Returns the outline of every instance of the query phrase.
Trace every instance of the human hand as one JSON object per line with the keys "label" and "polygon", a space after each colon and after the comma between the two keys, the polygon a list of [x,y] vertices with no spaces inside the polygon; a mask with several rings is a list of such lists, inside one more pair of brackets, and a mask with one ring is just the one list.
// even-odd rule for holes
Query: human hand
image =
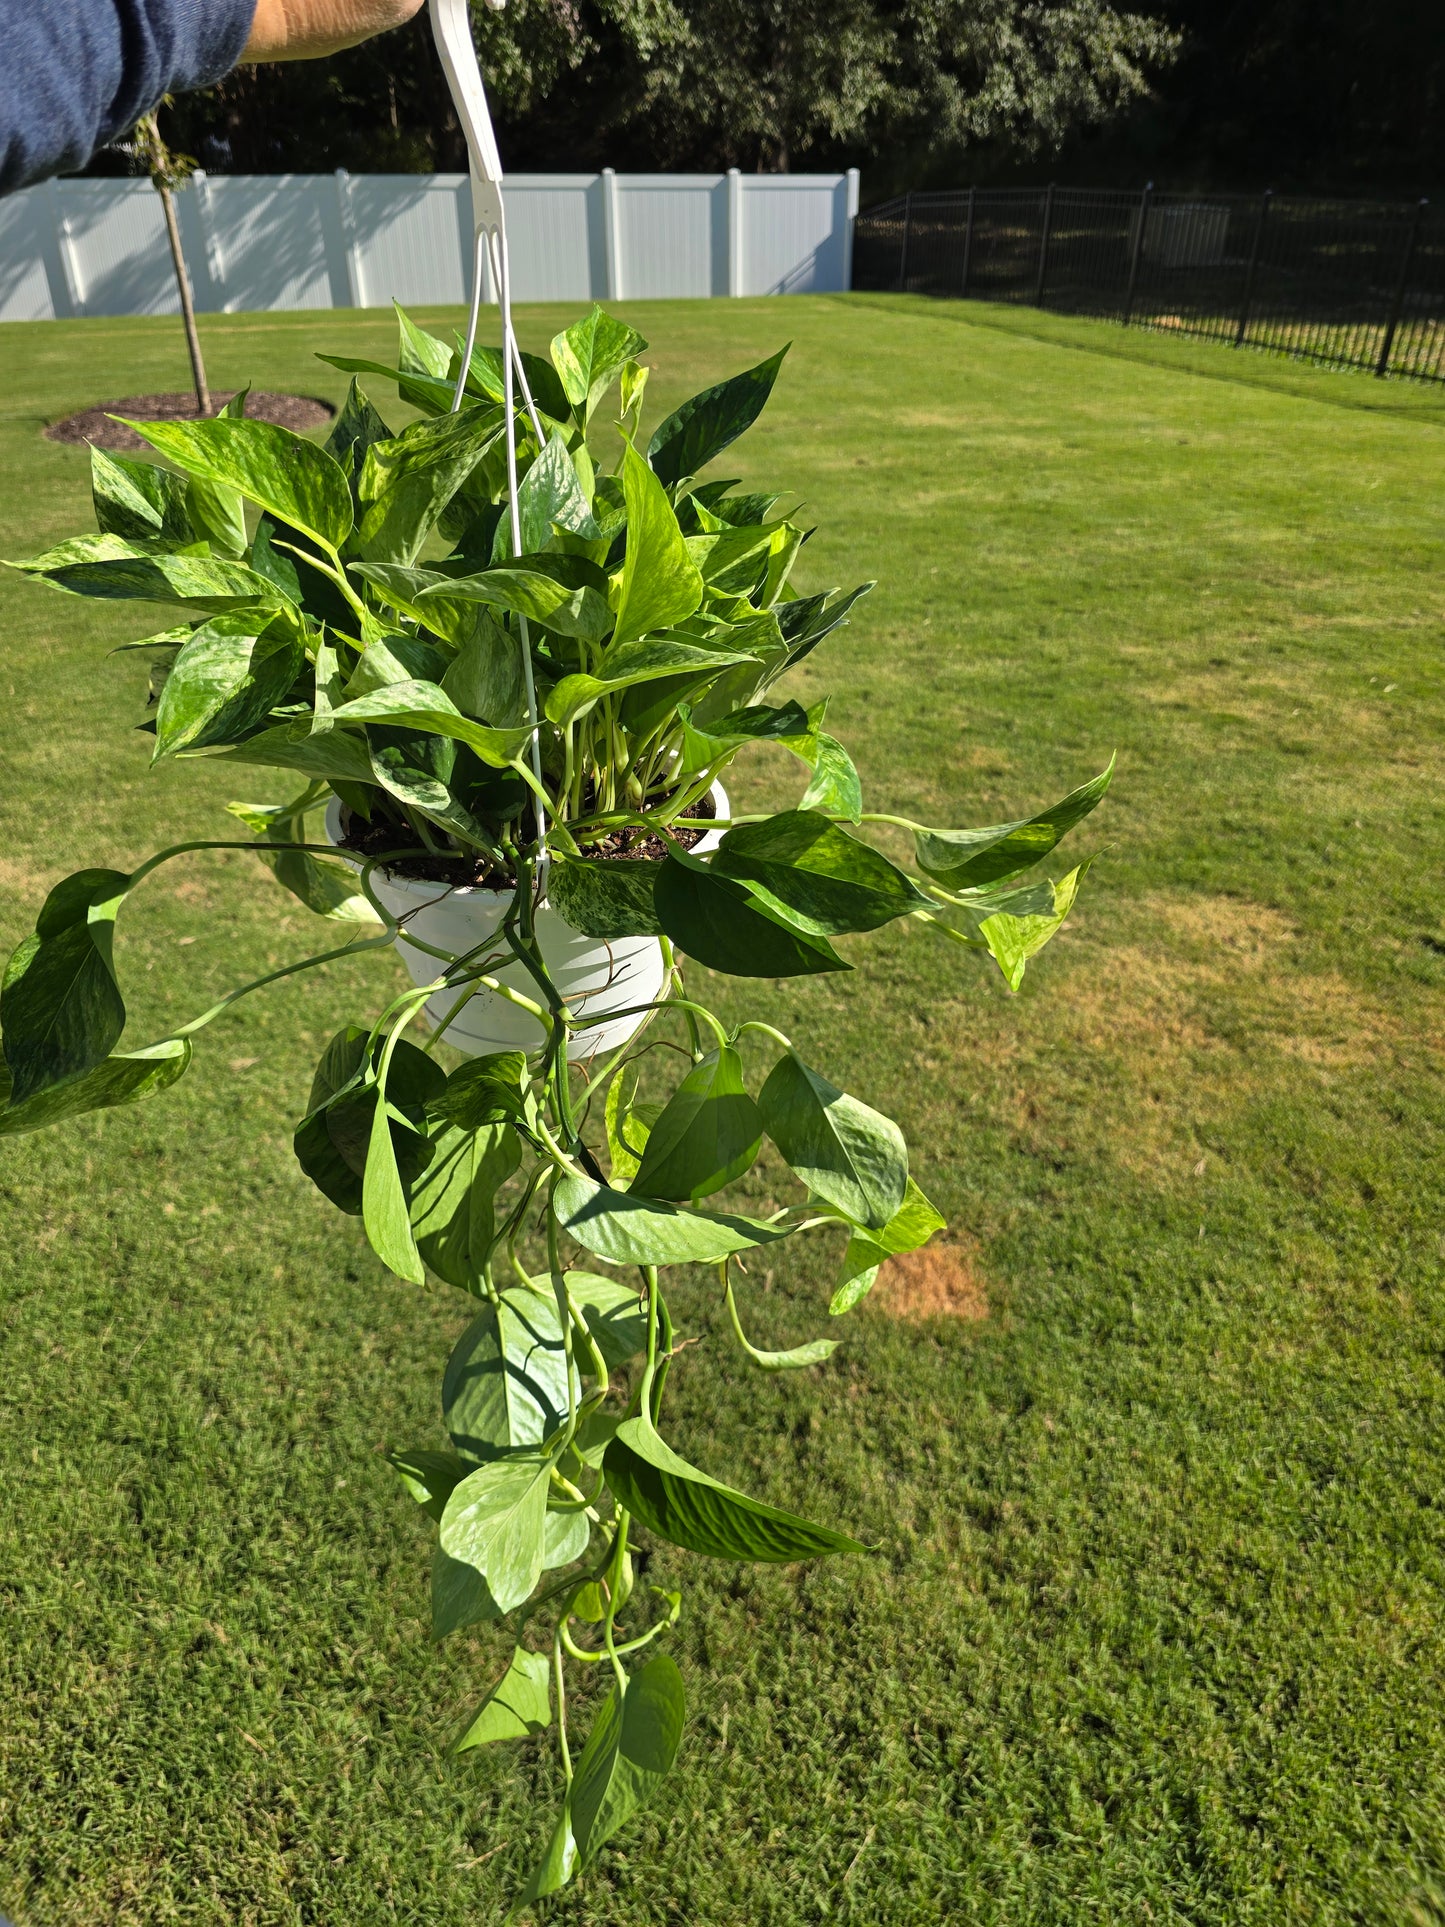
{"label": "human hand", "polygon": [[424,0],[258,0],[251,33],[241,58],[244,63],[268,62],[323,57],[405,24],[419,11]]}

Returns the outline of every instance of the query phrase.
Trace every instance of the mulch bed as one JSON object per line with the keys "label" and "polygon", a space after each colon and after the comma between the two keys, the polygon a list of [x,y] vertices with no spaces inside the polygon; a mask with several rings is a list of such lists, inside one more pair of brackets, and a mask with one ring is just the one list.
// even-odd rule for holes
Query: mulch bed
{"label": "mulch bed", "polygon": [[[112,452],[131,453],[145,451],[150,447],[135,431],[109,419],[113,413],[147,421],[179,421],[199,419],[193,391],[127,397],[102,403],[47,426],[45,436],[54,442],[89,443]],[[305,434],[332,419],[335,411],[328,403],[312,398],[259,390],[248,395],[245,410],[247,417]],[[212,391],[213,408],[218,411],[231,397],[231,391]]]}

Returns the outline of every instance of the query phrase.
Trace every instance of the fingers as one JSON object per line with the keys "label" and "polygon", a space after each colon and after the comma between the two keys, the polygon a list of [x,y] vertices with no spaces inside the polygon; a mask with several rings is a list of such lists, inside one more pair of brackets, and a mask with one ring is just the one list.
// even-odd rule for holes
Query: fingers
{"label": "fingers", "polygon": [[258,0],[250,37],[241,58],[244,63],[250,63],[323,57],[405,24],[419,11],[424,0]]}

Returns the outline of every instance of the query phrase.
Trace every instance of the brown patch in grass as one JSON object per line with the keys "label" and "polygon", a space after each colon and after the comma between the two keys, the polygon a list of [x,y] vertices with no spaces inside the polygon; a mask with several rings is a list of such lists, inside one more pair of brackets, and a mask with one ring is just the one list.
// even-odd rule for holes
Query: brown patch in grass
{"label": "brown patch in grass", "polygon": [[974,1323],[988,1318],[990,1309],[986,1287],[976,1267],[972,1250],[955,1243],[933,1243],[918,1251],[889,1259],[882,1268],[873,1292],[881,1308],[893,1316],[913,1320],[950,1316]]}

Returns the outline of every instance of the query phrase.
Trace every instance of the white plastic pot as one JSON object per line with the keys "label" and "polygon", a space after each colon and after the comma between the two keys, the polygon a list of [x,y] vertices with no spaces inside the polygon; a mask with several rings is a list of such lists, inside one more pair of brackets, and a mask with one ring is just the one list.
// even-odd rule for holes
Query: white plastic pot
{"label": "white plastic pot", "polygon": [[[573,1015],[596,1017],[612,1011],[635,1013],[660,995],[665,975],[660,942],[650,935],[603,941],[578,932],[544,901],[536,913],[536,934],[546,967]],[[457,886],[400,877],[378,867],[371,872],[370,885],[376,896],[398,922],[424,942],[457,957],[472,951],[500,929],[515,893],[478,886]],[[541,1025],[524,1010],[489,991],[478,990],[446,1029],[446,1041],[470,1055],[541,1048],[545,1040]],[[581,1061],[619,1049],[641,1028],[646,1012],[591,1025],[574,1036],[569,1054]],[[433,981],[446,968],[443,962],[401,936],[395,945],[417,986]],[[523,965],[514,959],[488,970],[500,983],[538,1002],[538,987]],[[466,988],[435,994],[424,1008],[428,1025],[441,1024]],[[342,839],[341,804],[333,797],[326,811],[327,838],[338,847]],[[730,804],[721,783],[714,783],[711,793],[719,819],[726,819]],[[703,855],[718,845],[722,831],[708,831],[693,850]],[[339,853],[360,866],[355,854],[341,849]]]}

